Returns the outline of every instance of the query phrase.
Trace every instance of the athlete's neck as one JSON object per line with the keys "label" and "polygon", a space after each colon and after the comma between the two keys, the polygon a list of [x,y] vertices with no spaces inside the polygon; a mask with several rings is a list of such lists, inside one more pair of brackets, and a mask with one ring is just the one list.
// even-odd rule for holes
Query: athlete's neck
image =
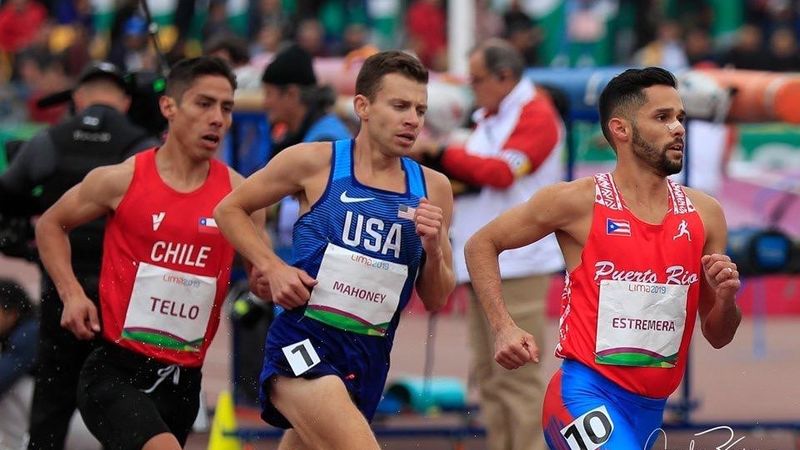
{"label": "athlete's neck", "polygon": [[155,156],[155,162],[159,175],[166,184],[177,191],[182,192],[190,192],[201,186],[205,181],[208,175],[210,164],[208,159],[197,159],[190,156],[187,151],[181,150],[176,146],[180,144],[167,141],[163,146],[158,149]]}
{"label": "athlete's neck", "polygon": [[361,133],[356,137],[353,155],[353,165],[356,177],[362,184],[391,191],[401,192],[405,191],[405,175],[402,169],[401,158],[386,151],[381,151],[380,144]]}
{"label": "athlete's neck", "polygon": [[618,164],[612,174],[616,186],[626,206],[642,219],[654,223],[660,222],[669,207],[668,192],[668,186],[666,178],[651,171],[643,170],[639,167]]}

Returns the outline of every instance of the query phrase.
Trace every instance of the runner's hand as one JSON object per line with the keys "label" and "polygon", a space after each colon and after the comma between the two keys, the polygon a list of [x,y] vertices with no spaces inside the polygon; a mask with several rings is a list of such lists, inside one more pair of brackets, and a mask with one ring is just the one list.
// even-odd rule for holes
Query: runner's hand
{"label": "runner's hand", "polygon": [[248,285],[250,292],[265,302],[272,302],[272,295],[268,279],[260,272],[253,267],[248,275]]}
{"label": "runner's hand", "polygon": [[79,340],[89,340],[93,338],[95,334],[101,330],[96,306],[89,298],[84,295],[76,296],[64,301],[64,306],[61,319],[61,326],[74,334]]}
{"label": "runner's hand", "polygon": [[738,269],[735,263],[732,262],[729,256],[721,254],[712,254],[710,255],[704,255],[701,260],[703,267],[706,279],[709,285],[715,292],[718,299],[731,302],[735,300],[735,296],[741,286]]}
{"label": "runner's hand", "polygon": [[309,300],[311,290],[318,282],[301,269],[296,268],[284,263],[275,266],[271,267],[268,271],[259,270],[257,276],[264,276],[268,284],[271,298],[274,303],[287,309],[291,309],[303,305]]}
{"label": "runner's hand", "polygon": [[515,325],[512,325],[500,330],[495,337],[495,360],[503,367],[510,370],[518,368],[530,362],[539,363],[539,351],[532,335],[523,330]]}
{"label": "runner's hand", "polygon": [[440,240],[443,217],[442,209],[435,205],[425,198],[421,198],[420,203],[416,210],[414,218],[414,222],[416,226],[416,232],[421,238],[423,247],[428,255],[432,255],[437,252],[441,252]]}

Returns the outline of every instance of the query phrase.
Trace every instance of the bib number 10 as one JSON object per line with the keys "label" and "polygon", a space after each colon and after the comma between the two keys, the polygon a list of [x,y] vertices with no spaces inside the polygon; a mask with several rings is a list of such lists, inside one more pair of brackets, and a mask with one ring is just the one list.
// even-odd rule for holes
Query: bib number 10
{"label": "bib number 10", "polygon": [[569,446],[570,450],[594,450],[599,448],[609,440],[614,427],[607,410],[605,406],[600,406],[584,414],[562,429],[561,433]]}

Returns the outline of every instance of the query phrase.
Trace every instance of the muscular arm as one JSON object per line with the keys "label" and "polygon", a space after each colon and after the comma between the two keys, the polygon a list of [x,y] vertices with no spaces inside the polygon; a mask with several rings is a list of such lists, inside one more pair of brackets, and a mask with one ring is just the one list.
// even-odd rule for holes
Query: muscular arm
{"label": "muscular arm", "polygon": [[314,145],[300,144],[278,154],[264,167],[246,179],[219,203],[215,210],[215,218],[221,231],[242,256],[259,268],[269,267],[281,260],[264,244],[261,234],[249,217],[254,212],[277,203],[280,199],[300,192],[303,188],[303,182],[311,165],[310,159],[315,159],[309,152],[317,150]]}
{"label": "muscular arm", "polygon": [[[424,304],[429,311],[436,311],[444,307],[450,294],[455,286],[455,278],[452,266],[452,251],[448,234],[453,208],[453,194],[448,180],[441,174],[428,169],[424,169],[429,192],[430,205],[421,204],[415,219],[418,234],[422,237],[426,255],[425,263],[421,268],[416,284],[417,291]],[[434,206],[429,212],[422,212],[430,206]]]}
{"label": "muscular arm", "polygon": [[[271,247],[271,241],[265,227],[266,215],[266,209],[262,208],[251,213],[250,218],[260,238],[267,246]],[[259,290],[257,281],[253,275],[252,268],[252,264],[246,257],[243,261],[245,272],[248,276],[250,283],[251,290],[257,294],[265,295],[265,292],[255,292]],[[242,176],[233,169],[229,168],[230,179],[232,188],[235,189],[239,187],[245,180]]]}
{"label": "muscular arm", "polygon": [[740,287],[739,274],[735,264],[724,254],[727,242],[727,227],[723,212],[718,202],[707,195],[695,191],[693,201],[697,206],[703,220],[706,233],[706,240],[702,262],[705,276],[701,277],[699,308],[702,334],[713,347],[720,348],[731,342],[741,321],[741,313],[735,302],[735,297]]}
{"label": "muscular arm", "polygon": [[237,251],[255,267],[256,275],[268,277],[273,300],[281,306],[294,307],[304,303],[310,294],[306,288],[312,285],[314,281],[304,272],[288,267],[272,250],[263,236],[263,230],[259,230],[251,219],[251,214],[277,202],[283,197],[304,191],[307,178],[330,164],[330,144],[299,144],[276,155],[266,166],[249,177],[220,202],[215,209],[214,215],[220,230]]}
{"label": "muscular arm", "polygon": [[582,179],[569,183],[560,183],[543,188],[526,202],[507,211],[476,232],[468,241],[465,247],[466,262],[472,284],[495,337],[496,360],[504,367],[510,369],[516,368],[530,361],[538,362],[538,349],[531,335],[517,327],[510,315],[502,298],[501,281],[498,258],[503,251],[521,247],[537,241],[554,232],[562,233],[566,239],[583,242],[588,231],[585,225],[586,216],[591,214],[591,193],[587,196],[588,189],[592,189],[591,180]]}
{"label": "muscular arm", "polygon": [[40,256],[45,268],[52,279],[66,308],[74,300],[78,302],[88,300],[74,273],[71,263],[71,249],[67,234],[73,229],[112,211],[118,204],[130,183],[133,173],[133,160],[121,164],[102,167],[93,170],[78,184],[65,193],[57,202],[42,215],[36,225],[36,241]]}

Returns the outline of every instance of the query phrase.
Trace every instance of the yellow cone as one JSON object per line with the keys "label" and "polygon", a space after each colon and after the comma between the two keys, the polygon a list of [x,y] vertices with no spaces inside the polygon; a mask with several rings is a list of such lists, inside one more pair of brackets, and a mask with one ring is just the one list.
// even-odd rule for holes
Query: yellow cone
{"label": "yellow cone", "polygon": [[232,431],[237,428],[234,406],[231,394],[227,391],[223,391],[219,394],[211,427],[208,450],[241,450],[241,444],[238,438],[223,435],[224,433]]}

